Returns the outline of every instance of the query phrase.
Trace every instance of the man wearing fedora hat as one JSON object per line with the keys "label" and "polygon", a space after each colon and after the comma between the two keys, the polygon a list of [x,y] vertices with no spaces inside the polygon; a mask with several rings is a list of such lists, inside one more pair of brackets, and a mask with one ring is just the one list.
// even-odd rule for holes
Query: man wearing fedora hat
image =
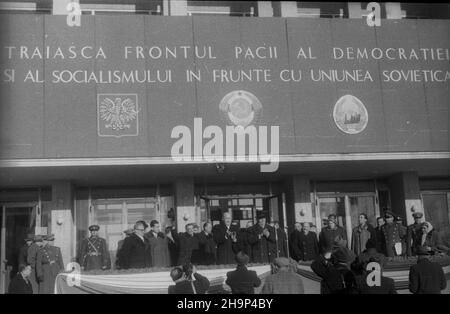
{"label": "man wearing fedora hat", "polygon": [[407,229],[406,243],[407,247],[407,256],[414,256],[416,255],[415,248],[415,243],[418,243],[420,240],[421,226],[423,214],[422,212],[417,212],[417,211],[412,214],[412,215],[414,219],[414,223],[408,226]]}
{"label": "man wearing fedora hat", "polygon": [[237,263],[237,267],[236,270],[228,272],[227,277],[225,283],[230,287],[233,294],[255,294],[254,288],[261,286],[261,281],[256,272],[252,270],[248,270],[246,266],[249,261],[249,257],[243,252],[241,251],[237,253],[235,258]]}
{"label": "man wearing fedora hat", "polygon": [[326,247],[332,245],[337,237],[340,236],[346,243],[347,241],[347,237],[346,232],[343,227],[337,225],[337,218],[335,214],[330,214],[328,217],[328,225],[322,229],[322,230],[319,235],[319,246],[322,247]]}
{"label": "man wearing fedora hat", "polygon": [[277,257],[274,261],[274,273],[266,278],[264,285],[262,289],[261,294],[304,294],[304,289],[302,277],[297,273],[297,263],[292,259],[284,257]]}
{"label": "man wearing fedora hat", "polygon": [[416,249],[416,253],[418,256],[417,264],[411,266],[409,273],[409,289],[411,293],[416,294],[440,294],[442,290],[446,289],[447,283],[443,269],[441,265],[435,262],[430,261],[429,256],[429,252],[426,247],[421,246]]}
{"label": "man wearing fedora hat", "polygon": [[121,262],[122,258],[123,260],[122,254],[122,250],[123,244],[126,238],[133,234],[134,229],[132,228],[130,228],[123,231],[124,237],[124,238],[118,241],[117,246],[116,256],[115,265],[116,268],[119,269],[123,268]]}
{"label": "man wearing fedora hat", "polygon": [[65,269],[64,264],[62,258],[62,254],[60,248],[53,245],[54,238],[56,237],[52,234],[43,237],[43,244],[42,248],[38,251],[36,263],[36,272],[39,284],[39,294],[53,294],[56,278],[59,273]]}
{"label": "man wearing fedora hat", "polygon": [[98,225],[92,225],[88,228],[90,232],[90,237],[83,240],[81,244],[80,253],[80,263],[82,270],[87,270],[85,271],[100,269],[104,270],[110,268],[110,258],[109,253],[107,247],[106,240],[98,236],[98,232],[100,228]]}

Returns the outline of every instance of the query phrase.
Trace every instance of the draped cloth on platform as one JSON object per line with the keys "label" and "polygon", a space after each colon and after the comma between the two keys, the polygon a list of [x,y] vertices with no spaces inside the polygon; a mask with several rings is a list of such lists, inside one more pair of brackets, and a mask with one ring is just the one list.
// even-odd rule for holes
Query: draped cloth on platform
{"label": "draped cloth on platform", "polygon": [[[68,283],[68,273],[63,273],[59,274],[56,280],[55,289],[55,294],[100,294],[104,293],[113,294],[121,293],[140,294],[168,294],[168,286],[174,284],[167,270],[163,272],[131,273],[123,274],[91,275],[81,275],[81,284],[78,286],[70,286]],[[199,270],[198,272],[210,280],[210,293],[220,293],[227,289],[223,287],[227,272],[234,270],[234,268],[223,268],[219,269],[209,269]],[[249,267],[249,269],[256,271],[261,280],[270,275],[271,270],[269,265]]]}

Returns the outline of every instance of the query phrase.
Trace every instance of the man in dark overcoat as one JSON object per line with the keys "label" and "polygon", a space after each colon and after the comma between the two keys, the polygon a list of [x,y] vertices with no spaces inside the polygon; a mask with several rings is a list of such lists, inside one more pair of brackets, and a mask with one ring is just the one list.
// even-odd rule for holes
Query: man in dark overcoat
{"label": "man in dark overcoat", "polygon": [[152,260],[150,244],[147,238],[144,238],[145,230],[149,225],[143,221],[137,221],[134,226],[134,232],[129,236],[125,239],[123,245],[121,249],[121,267],[125,269],[138,268],[147,268],[152,267]]}
{"label": "man in dark overcoat", "polygon": [[299,232],[294,238],[294,243],[292,244],[295,256],[299,259],[296,261],[311,261],[316,259],[319,254],[319,246],[316,233],[310,231],[311,225],[309,222],[304,222],[302,225],[302,232]]}
{"label": "man in dark overcoat", "polygon": [[239,231],[239,227],[236,223],[232,223],[232,218],[230,212],[225,212],[223,215],[223,220],[218,224],[213,227],[212,231],[214,240],[217,245],[217,264],[233,264],[235,260],[235,255],[239,250],[238,235]]}
{"label": "man in dark overcoat", "polygon": [[251,237],[250,235],[249,241],[252,246],[252,252],[253,258],[255,263],[271,263],[276,257],[276,242],[275,229],[266,223],[266,218],[264,215],[258,216],[258,223],[252,227]]}

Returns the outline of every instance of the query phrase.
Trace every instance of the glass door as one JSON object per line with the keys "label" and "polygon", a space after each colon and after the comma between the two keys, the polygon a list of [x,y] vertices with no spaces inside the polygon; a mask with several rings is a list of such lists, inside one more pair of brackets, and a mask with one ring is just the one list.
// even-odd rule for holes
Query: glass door
{"label": "glass door", "polygon": [[327,217],[331,214],[335,214],[337,218],[337,224],[345,229],[348,241],[347,242],[348,247],[351,247],[352,230],[359,224],[359,215],[364,212],[368,218],[368,223],[375,227],[376,225],[376,219],[379,215],[379,209],[377,205],[375,193],[362,193],[340,194],[341,193],[329,194],[318,194],[318,213],[316,213],[316,223],[319,231],[326,226]]}
{"label": "glass door", "polygon": [[[164,231],[166,220],[162,220],[156,198],[152,197],[146,198],[135,198],[113,199],[98,199],[92,201],[93,211],[94,212],[93,223],[100,225],[99,236],[105,238],[107,243],[112,265],[115,265],[116,254],[119,243],[123,238],[123,231],[134,226],[134,223],[139,220],[145,220],[148,224],[153,220],[158,220]],[[173,206],[169,202],[167,206]]]}
{"label": "glass door", "polygon": [[31,204],[10,204],[1,206],[1,236],[0,240],[1,244],[0,255],[0,292],[5,293],[8,287],[11,278],[18,270],[20,248],[25,244],[24,240],[28,233],[34,233],[35,225],[35,210],[36,206]]}

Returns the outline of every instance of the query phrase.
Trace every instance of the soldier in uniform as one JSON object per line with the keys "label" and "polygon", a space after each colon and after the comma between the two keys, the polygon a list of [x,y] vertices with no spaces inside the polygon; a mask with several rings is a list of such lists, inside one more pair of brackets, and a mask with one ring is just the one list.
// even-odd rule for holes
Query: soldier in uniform
{"label": "soldier in uniform", "polygon": [[98,225],[92,225],[87,229],[89,229],[91,236],[83,240],[81,244],[80,255],[80,261],[81,269],[86,271],[100,269],[104,270],[110,268],[110,258],[106,243],[106,240],[98,236],[98,232],[100,228]]}
{"label": "soldier in uniform", "polygon": [[52,235],[44,236],[43,240],[43,244],[42,248],[38,251],[36,265],[36,272],[39,284],[39,294],[53,294],[55,285],[56,278],[59,273],[64,270],[64,265],[63,263],[61,251],[59,247],[53,246],[54,236],[52,233]]}
{"label": "soldier in uniform", "polygon": [[33,294],[38,294],[39,290],[39,289],[36,272],[36,264],[38,251],[39,251],[43,244],[43,239],[42,235],[35,235],[33,239],[33,242],[28,249],[27,254],[27,262],[31,267],[31,273],[29,277],[33,292]]}
{"label": "soldier in uniform", "polygon": [[33,244],[33,234],[28,234],[26,238],[24,239],[25,243],[20,249],[18,259],[18,266],[27,264],[27,259],[28,251],[29,247]]}
{"label": "soldier in uniform", "polygon": [[406,256],[407,252],[407,227],[403,225],[403,219],[401,216],[397,216],[394,221],[399,225],[401,242],[402,244],[402,251],[401,255],[404,256]]}
{"label": "soldier in uniform", "polygon": [[387,210],[384,215],[386,223],[382,226],[383,238],[383,248],[385,256],[392,257],[397,256],[402,254],[402,237],[404,236],[402,228],[399,224],[394,222],[394,215],[391,211]]}
{"label": "soldier in uniform", "polygon": [[419,240],[421,232],[421,228],[423,213],[419,212],[414,212],[412,216],[413,216],[414,220],[414,223],[408,226],[407,229],[406,243],[407,247],[406,246],[407,252],[407,256],[414,256],[416,255],[415,248],[415,243],[419,242]]}

